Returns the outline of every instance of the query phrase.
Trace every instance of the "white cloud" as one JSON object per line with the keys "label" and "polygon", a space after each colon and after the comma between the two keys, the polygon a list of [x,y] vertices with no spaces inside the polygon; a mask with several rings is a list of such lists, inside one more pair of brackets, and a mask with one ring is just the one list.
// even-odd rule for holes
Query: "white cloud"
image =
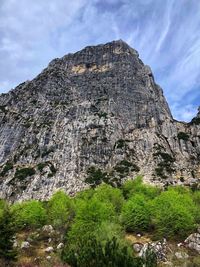
{"label": "white cloud", "polygon": [[187,122],[191,120],[192,118],[196,116],[197,112],[197,110],[196,106],[192,105],[193,104],[184,105],[184,106],[179,103],[176,103],[171,106],[172,113],[176,114],[176,118],[181,121],[187,121]]}
{"label": "white cloud", "polygon": [[[67,53],[76,51],[87,45],[102,43],[116,39],[124,39],[132,46],[139,51],[140,56],[145,63],[151,66],[157,81],[162,87],[172,107],[172,111],[176,118],[188,118],[192,115],[191,111],[194,101],[193,97],[185,99],[185,95],[189,93],[195,95],[197,86],[200,81],[200,36],[199,32],[200,24],[200,1],[192,0],[183,0],[179,1],[171,0],[166,1],[160,0],[116,0],[75,0],[71,1],[61,0],[0,0],[0,87],[0,92],[10,88],[25,80],[32,78],[42,70],[53,58],[62,56]],[[182,115],[182,110],[178,102],[187,106],[186,115]]]}

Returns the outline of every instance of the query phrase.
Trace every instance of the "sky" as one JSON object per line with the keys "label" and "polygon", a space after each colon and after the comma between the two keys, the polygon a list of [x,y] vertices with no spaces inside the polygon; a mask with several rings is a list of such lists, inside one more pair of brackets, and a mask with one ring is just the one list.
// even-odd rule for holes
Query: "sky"
{"label": "sky", "polygon": [[33,78],[45,68],[51,60],[71,52],[75,52],[89,45],[95,45],[121,39],[137,50],[143,62],[151,67],[156,81],[163,89],[173,115],[176,120],[190,121],[194,117],[200,104],[200,0],[0,0],[0,93],[5,93],[20,83]]}

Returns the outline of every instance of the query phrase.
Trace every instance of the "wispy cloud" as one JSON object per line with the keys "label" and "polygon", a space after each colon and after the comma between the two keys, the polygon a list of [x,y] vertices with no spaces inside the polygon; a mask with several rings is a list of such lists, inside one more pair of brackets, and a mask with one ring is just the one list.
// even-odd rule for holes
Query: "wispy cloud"
{"label": "wispy cloud", "polygon": [[200,81],[200,1],[192,0],[142,0],[75,0],[71,1],[59,0],[19,0],[1,0],[0,5],[0,92],[6,91],[27,79],[31,79],[45,67],[51,59],[62,56],[67,53],[76,51],[87,45],[102,43],[121,38],[125,40],[132,46],[138,50],[143,61],[152,67],[156,80],[162,86],[175,118],[182,120],[189,120],[195,115],[195,111],[200,103],[199,85]]}

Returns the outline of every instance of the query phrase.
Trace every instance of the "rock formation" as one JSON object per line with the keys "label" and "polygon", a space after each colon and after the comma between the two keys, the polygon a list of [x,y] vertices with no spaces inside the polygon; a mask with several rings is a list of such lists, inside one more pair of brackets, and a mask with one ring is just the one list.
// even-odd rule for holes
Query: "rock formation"
{"label": "rock formation", "polygon": [[72,194],[90,185],[98,184],[102,181],[117,185],[122,183],[124,179],[132,178],[139,174],[143,175],[145,181],[164,185],[171,184],[197,184],[200,178],[200,113],[189,123],[179,122],[173,119],[161,88],[155,82],[151,69],[140,60],[138,53],[124,42],[120,40],[96,46],[89,46],[78,52],[54,60],[34,79],[21,84],[6,94],[0,94],[0,197],[7,198],[11,200],[35,198],[40,199],[46,199],[57,189],[62,188],[67,192]]}

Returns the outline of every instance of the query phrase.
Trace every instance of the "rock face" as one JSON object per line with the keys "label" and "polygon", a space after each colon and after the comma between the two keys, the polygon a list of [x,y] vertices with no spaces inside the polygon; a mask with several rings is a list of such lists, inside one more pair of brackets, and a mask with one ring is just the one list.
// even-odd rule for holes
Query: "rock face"
{"label": "rock face", "polygon": [[142,174],[145,181],[159,184],[180,183],[197,183],[200,176],[200,113],[189,123],[179,122],[173,119],[161,88],[155,82],[151,69],[140,60],[138,53],[124,42],[120,40],[102,45],[90,46],[74,54],[68,54],[62,58],[53,60],[45,70],[34,79],[21,84],[6,94],[0,95],[0,176],[0,197],[7,198],[12,200],[33,198],[46,199],[57,189],[62,188],[67,192],[72,194],[92,184],[97,184],[103,181],[117,185],[128,177],[132,178],[138,174]]}

